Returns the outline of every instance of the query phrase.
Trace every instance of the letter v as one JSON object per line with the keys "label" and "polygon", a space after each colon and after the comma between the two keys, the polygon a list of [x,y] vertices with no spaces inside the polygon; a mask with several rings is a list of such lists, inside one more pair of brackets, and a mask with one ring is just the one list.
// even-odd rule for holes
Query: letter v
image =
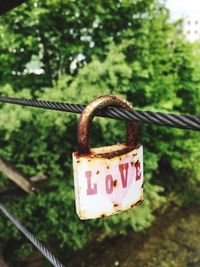
{"label": "letter v", "polygon": [[[130,164],[126,163],[125,164],[121,164],[119,165],[119,169],[121,177],[122,184],[123,188],[126,188],[127,186],[128,172],[128,168],[129,166],[128,165]],[[125,176],[124,173],[124,168],[125,170]]]}

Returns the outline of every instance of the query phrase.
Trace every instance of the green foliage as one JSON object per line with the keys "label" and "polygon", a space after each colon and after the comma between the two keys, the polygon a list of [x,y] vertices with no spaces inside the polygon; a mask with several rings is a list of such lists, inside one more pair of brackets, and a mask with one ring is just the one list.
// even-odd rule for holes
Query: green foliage
{"label": "green foliage", "polygon": [[[0,29],[5,37],[0,45],[1,75],[1,95],[31,98],[35,96],[39,99],[83,104],[100,95],[109,94],[121,95],[127,99],[138,109],[169,112],[200,114],[200,88],[198,68],[200,55],[198,46],[187,43],[182,35],[179,22],[174,24],[169,22],[169,14],[165,7],[155,1],[92,1],[87,3],[83,1],[32,1],[28,3],[36,8],[29,9],[26,4],[2,18]],[[0,105],[0,154],[12,163],[29,177],[38,174],[49,176],[49,186],[30,196],[24,196],[14,203],[8,203],[8,207],[20,219],[43,241],[69,251],[80,248],[94,237],[96,232],[102,232],[109,234],[124,233],[131,227],[138,232],[150,226],[154,218],[154,211],[164,204],[171,195],[175,195],[179,203],[187,202],[200,179],[199,170],[200,137],[199,133],[149,125],[140,125],[140,142],[144,145],[145,181],[145,202],[135,209],[105,219],[86,221],[80,221],[75,213],[71,153],[76,150],[76,137],[77,115],[4,104]],[[99,146],[123,141],[124,131],[123,121],[95,118],[92,129],[92,146]],[[19,249],[24,251],[23,239],[16,229],[3,218],[0,222],[0,242],[13,237],[19,240]],[[35,62],[37,56],[39,61],[45,72],[41,75],[23,73],[31,59]],[[75,62],[79,54],[83,54],[86,59]],[[0,185],[8,183],[5,177],[1,177]],[[7,50],[16,48],[15,57]],[[19,52],[22,46],[26,52],[22,57]],[[77,63],[77,68],[72,68],[73,62]],[[10,74],[11,70],[20,75]],[[39,83],[43,89],[37,88]]]}

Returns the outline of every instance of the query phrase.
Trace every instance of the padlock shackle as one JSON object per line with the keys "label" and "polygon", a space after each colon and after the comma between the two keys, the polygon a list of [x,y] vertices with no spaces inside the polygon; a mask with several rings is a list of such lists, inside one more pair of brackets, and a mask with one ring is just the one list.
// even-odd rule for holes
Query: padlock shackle
{"label": "padlock shackle", "polygon": [[[86,155],[90,154],[90,125],[94,116],[94,114],[97,109],[101,109],[107,107],[117,107],[124,108],[129,110],[132,109],[132,106],[128,101],[121,97],[113,95],[104,95],[106,96],[101,96],[93,100],[86,106],[81,115],[79,120],[78,129],[77,135],[78,135],[77,139],[78,145],[78,154],[81,155]],[[138,123],[130,122],[127,123],[126,140],[126,145],[132,149],[136,146],[137,142],[138,134]]]}

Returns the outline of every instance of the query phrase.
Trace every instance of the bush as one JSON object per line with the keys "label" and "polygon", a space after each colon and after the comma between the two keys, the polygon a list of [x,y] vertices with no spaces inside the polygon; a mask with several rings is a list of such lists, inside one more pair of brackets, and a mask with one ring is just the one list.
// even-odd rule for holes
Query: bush
{"label": "bush", "polygon": [[[14,203],[6,203],[9,208],[40,240],[69,251],[78,249],[94,238],[96,233],[112,234],[125,233],[130,227],[137,231],[141,231],[150,226],[154,218],[154,212],[162,205],[166,205],[169,200],[181,204],[188,201],[194,193],[196,184],[200,181],[199,164],[200,139],[199,134],[195,132],[149,125],[140,125],[140,142],[144,145],[145,181],[145,200],[141,206],[115,216],[103,219],[84,221],[80,221],[75,213],[71,153],[76,150],[76,139],[77,115],[52,111],[2,104],[0,111],[0,155],[11,161],[16,167],[29,177],[38,174],[47,175],[49,179],[48,187],[28,196],[24,195]],[[77,73],[65,73],[54,79],[52,75],[52,85],[38,90],[31,88],[15,90],[10,82],[1,85],[1,95],[30,98],[34,96],[39,99],[83,104],[100,95],[109,94],[121,95],[133,104],[135,108],[156,111],[199,114],[199,76],[196,70],[197,55],[193,53],[195,47],[185,41],[180,29],[180,23],[171,24],[168,20],[169,13],[162,5],[156,4],[153,8],[149,8],[149,13],[140,18],[140,25],[137,29],[130,28],[121,32],[123,40],[119,44],[110,42],[105,55],[99,55],[97,51],[87,64],[78,69]],[[95,118],[92,129],[92,146],[100,146],[123,141],[124,135],[124,127],[122,121]],[[1,219],[0,224],[0,241],[4,242],[12,237],[18,240],[18,260],[22,259],[30,248],[25,249],[23,236],[5,219]],[[1,174],[1,185],[10,184]]]}

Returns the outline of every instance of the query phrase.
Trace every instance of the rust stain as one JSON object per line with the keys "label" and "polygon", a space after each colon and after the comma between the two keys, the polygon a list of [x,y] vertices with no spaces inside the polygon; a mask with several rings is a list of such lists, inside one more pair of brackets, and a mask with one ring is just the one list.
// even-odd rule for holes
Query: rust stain
{"label": "rust stain", "polygon": [[[98,153],[91,149],[87,154],[83,154],[78,152],[74,152],[73,154],[75,158],[79,159],[80,158],[84,158],[91,159],[96,158],[113,159],[116,157],[121,157],[119,158],[120,162],[122,160],[121,156],[122,156],[132,151],[133,150],[137,149],[137,144],[136,146],[130,145],[132,146],[125,145],[125,147],[117,149],[113,151],[110,151],[109,146],[106,152]],[[133,157],[137,156],[137,153],[133,153],[132,155]]]}
{"label": "rust stain", "polygon": [[111,167],[107,166],[107,170],[108,169]]}
{"label": "rust stain", "polygon": [[[113,151],[110,151],[108,147],[107,152],[99,153],[97,153],[93,151],[90,153],[93,153],[88,155],[92,158],[101,158],[110,159],[114,159],[115,157],[123,156],[125,154],[131,152],[134,148],[131,146],[126,146],[125,148],[121,148]],[[122,159],[121,157],[120,158],[119,160],[123,160]],[[86,157],[88,156],[87,154]]]}
{"label": "rust stain", "polygon": [[113,186],[116,187],[117,185],[117,181],[118,183],[117,179],[113,181]]}
{"label": "rust stain", "polygon": [[100,214],[102,215],[99,217],[104,218],[107,216],[105,214]]}
{"label": "rust stain", "polygon": [[[131,152],[131,150],[136,149],[136,147],[130,146],[125,146],[127,147],[123,148],[113,151],[109,151],[102,153],[96,153],[95,151],[89,150],[91,151],[87,154],[81,154],[77,152],[75,152],[73,153],[74,157],[78,159],[82,158],[86,158],[89,162],[92,159],[96,158],[113,159],[116,157],[118,157],[123,155],[127,153]],[[137,152],[135,155],[133,152],[132,156],[134,157],[137,156]],[[120,157],[119,159],[121,162],[122,158]]]}
{"label": "rust stain", "polygon": [[132,146],[128,146],[125,148],[110,152],[101,153],[94,155],[94,157],[99,158],[99,157],[102,158],[111,159],[125,154],[131,151],[132,149],[133,151],[133,147]]}
{"label": "rust stain", "polygon": [[[106,107],[113,106],[124,108],[128,109],[126,110],[131,110],[132,106],[129,102],[122,98],[117,96],[111,95],[104,95],[106,96],[101,96],[91,101],[85,108],[82,113],[79,121],[77,133],[78,133],[78,150],[80,155],[87,155],[90,153],[89,132],[90,125],[92,120],[94,116],[95,111],[98,109]],[[139,127],[138,123],[137,123],[130,121],[127,124],[127,134],[126,143],[128,151],[131,150],[137,146],[138,129]],[[112,152],[107,155],[111,158],[115,155],[115,150],[114,153]],[[116,151],[123,154],[118,154],[120,155],[125,154],[121,152],[123,151]]]}
{"label": "rust stain", "polygon": [[96,174],[98,175],[100,172],[101,171],[97,171]]}
{"label": "rust stain", "polygon": [[90,158],[94,157],[95,153],[94,152],[90,152],[90,153],[86,155],[82,155],[77,152],[75,152],[73,153],[74,157],[79,158]]}
{"label": "rust stain", "polygon": [[142,199],[141,199],[135,203],[135,206],[140,205],[142,201]]}
{"label": "rust stain", "polygon": [[114,207],[118,207],[120,205],[118,203],[114,203]]}
{"label": "rust stain", "polygon": [[139,161],[138,159],[135,163],[135,167],[139,162]]}
{"label": "rust stain", "polygon": [[134,208],[132,207],[136,206],[140,205],[143,200],[143,197],[135,203],[134,203],[129,207]]}
{"label": "rust stain", "polygon": [[77,160],[77,163],[80,163],[80,160]]}

